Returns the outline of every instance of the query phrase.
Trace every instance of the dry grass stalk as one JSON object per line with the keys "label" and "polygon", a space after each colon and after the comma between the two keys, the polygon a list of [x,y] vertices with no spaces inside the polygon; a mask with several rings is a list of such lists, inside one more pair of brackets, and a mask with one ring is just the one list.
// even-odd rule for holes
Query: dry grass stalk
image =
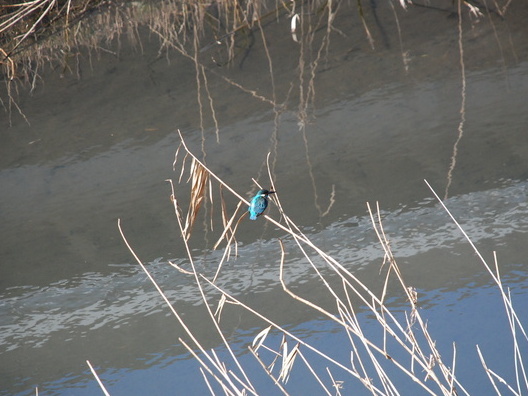
{"label": "dry grass stalk", "polygon": [[[200,275],[196,270],[193,257],[185,235],[183,223],[178,207],[177,201],[175,197],[174,187],[171,180],[171,186],[174,208],[181,234],[182,235],[186,250],[198,290],[205,305],[209,316],[218,334],[221,338],[235,365],[244,378],[242,382],[232,370],[228,372],[224,370],[222,365],[214,365],[214,368],[221,373],[227,383],[221,386],[230,388],[238,393],[243,391],[238,388],[233,381],[234,379],[241,384],[244,390],[249,391],[254,395],[254,388],[224,335],[219,327],[219,323],[209,305],[205,292],[201,283],[201,279]],[[193,341],[203,354],[205,352],[193,335],[188,333],[191,337]],[[198,165],[205,167],[197,158],[191,155]],[[187,148],[182,138],[182,145],[187,151]],[[206,354],[210,362],[211,357]],[[184,326],[187,332],[187,326]],[[225,302],[231,302],[229,300]]]}
{"label": "dry grass stalk", "polygon": [[[312,307],[343,326],[354,336],[359,337],[363,346],[365,347],[374,362],[373,354],[377,353],[384,357],[389,355],[385,350],[366,338],[360,329],[353,313],[353,309],[340,299],[338,295],[320,273],[300,243],[306,244],[314,250],[342,277],[345,289],[358,297],[375,312],[381,324],[391,336],[396,338],[398,342],[414,359],[441,388],[443,394],[449,394],[446,387],[442,385],[440,379],[433,370],[429,354],[424,353],[418,344],[415,336],[410,336],[406,333],[410,327],[409,322],[394,329],[387,324],[386,318],[388,317],[392,323],[398,323],[395,317],[384,307],[383,302],[376,297],[371,291],[341,265],[312,244],[306,236],[300,232],[294,224],[282,211],[279,197],[275,197],[277,205],[285,220],[286,226],[276,222],[267,216],[265,218],[292,235],[301,250],[329,291],[334,297],[342,312],[349,312],[338,317],[313,303],[289,291],[282,278],[283,266],[281,262],[281,280],[284,290],[294,298]],[[399,274],[392,254],[389,248],[387,240],[381,229],[379,234],[392,269],[395,273]],[[410,371],[405,369],[404,365],[392,358],[391,361],[414,380],[419,382],[421,386],[431,394],[436,393],[420,380]],[[393,385],[385,385],[389,382],[385,372],[379,367],[378,375],[385,387],[391,388]],[[241,304],[241,302],[231,297],[223,290],[217,289],[226,295],[228,301],[232,301]],[[435,366],[439,366],[440,357],[435,353]],[[421,320],[423,333],[427,335],[426,327]],[[365,376],[354,373],[358,379]],[[284,256],[284,250],[281,243],[281,249]],[[226,187],[222,180],[217,180]],[[188,155],[195,157],[187,150]],[[428,346],[433,346],[432,340]],[[453,376],[448,376],[451,382]],[[186,147],[182,139],[182,146]],[[353,318],[348,321],[344,318]],[[366,292],[368,298],[362,293]],[[418,356],[412,355],[414,351]],[[384,314],[379,314],[378,309]],[[339,364],[341,368],[346,367]],[[356,283],[355,287],[351,282]],[[363,363],[358,363],[364,367]],[[425,338],[431,340],[431,337]]]}
{"label": "dry grass stalk", "polygon": [[[211,204],[211,229],[213,229],[213,220],[212,218],[214,211],[212,192],[212,182],[210,178],[211,173],[205,166],[205,165],[189,152],[184,144],[182,138],[182,143],[177,149],[173,163],[173,169],[175,170],[178,163],[178,156],[181,148],[185,147],[186,153],[181,163],[181,171],[179,177],[179,182],[181,182],[185,172],[187,160],[190,159],[191,163],[187,182],[191,181],[191,191],[189,208],[186,215],[185,225],[183,229],[183,235],[186,241],[188,241],[192,233],[193,226],[206,197],[207,189],[209,189],[209,197]],[[225,201],[223,197],[222,184],[220,184],[220,193],[221,213],[224,229],[213,249],[217,249],[220,244],[225,240],[227,244],[222,257],[212,282],[215,282],[225,261],[229,260],[231,253],[231,246],[233,245],[235,249],[235,257],[237,254],[236,231],[239,223],[246,213],[244,212],[238,219],[234,227],[232,227],[242,205],[241,200],[238,204],[233,214],[228,219]]]}
{"label": "dry grass stalk", "polygon": [[87,359],[86,362],[88,365],[92,373],[96,379],[101,389],[105,395],[106,396],[110,396],[109,392],[106,389],[104,385],[97,374],[95,370],[91,364]]}
{"label": "dry grass stalk", "polygon": [[293,370],[293,365],[299,349],[299,343],[296,344],[292,350],[288,353],[288,345],[285,340],[282,346],[282,365],[278,379],[280,381],[281,379],[283,383],[287,384],[292,368]]}
{"label": "dry grass stalk", "polygon": [[[279,325],[275,323],[268,318],[262,315],[256,310],[250,307],[242,302],[231,296],[217,286],[212,283],[208,283],[219,291],[225,294],[227,298],[239,304],[243,308],[266,322],[278,331],[284,335],[292,339],[329,362],[331,364],[332,364],[348,373],[354,377],[359,378],[356,373],[345,365],[329,356],[322,351],[314,347],[308,343],[304,340],[298,337],[294,334],[288,331]],[[377,394],[383,394],[377,390]],[[202,277],[203,279],[207,281],[206,277]],[[275,353],[280,354],[280,351]]]}
{"label": "dry grass stalk", "polygon": [[201,374],[206,384],[208,389],[211,394],[214,395],[214,392],[210,382],[202,367],[199,368]]}
{"label": "dry grass stalk", "polygon": [[334,380],[329,368],[327,366],[326,370],[332,382],[332,387],[335,388],[336,394],[336,396],[340,396],[341,395],[340,390],[341,389],[343,388],[343,382],[345,381],[338,381]]}
{"label": "dry grass stalk", "polygon": [[239,202],[233,214],[228,222],[225,222],[225,218],[224,214],[228,212],[227,211],[224,204],[222,207],[222,214],[224,222],[224,230],[221,236],[215,245],[214,244],[213,250],[216,250],[221,242],[225,239],[226,241],[226,246],[224,252],[217,268],[217,270],[213,279],[213,284],[219,275],[221,269],[224,262],[229,260],[231,253],[231,246],[233,245],[235,249],[234,257],[238,256],[238,247],[237,242],[235,237],[238,226],[240,222],[245,216],[248,212],[244,212],[239,218],[233,229],[232,230],[231,226],[234,220],[237,216],[238,212],[242,205],[242,202]]}
{"label": "dry grass stalk", "polygon": [[[517,384],[517,393],[522,394],[528,391],[528,378],[520,346],[520,341],[517,336],[518,331],[521,332],[524,344],[528,342],[528,336],[523,324],[515,311],[509,290],[506,292],[501,279],[496,254],[494,251],[494,262],[495,270],[489,265],[468,235],[429,183],[425,179],[425,182],[435,197],[465,238],[470,245],[481,262],[497,286],[501,294],[511,331],[514,354],[516,382]],[[491,375],[492,371],[488,371],[487,366],[483,366],[487,373]]]}
{"label": "dry grass stalk", "polygon": [[[299,70],[299,125],[305,125],[309,120],[309,108],[314,106],[315,92],[314,79],[323,55],[328,56],[331,31],[343,35],[333,24],[342,2],[329,1],[300,1],[269,3],[258,1],[180,2],[174,1],[150,2],[126,2],[94,0],[81,1],[73,0],[35,0],[0,7],[0,49],[3,53],[4,73],[7,77],[16,75],[10,62],[14,62],[18,74],[16,78],[31,85],[32,92],[43,64],[57,65],[64,71],[76,72],[80,77],[78,46],[89,50],[109,52],[118,55],[122,35],[126,35],[132,44],[143,48],[139,33],[139,26],[145,26],[158,36],[160,42],[159,55],[174,49],[195,63],[197,90],[200,114],[200,124],[203,129],[205,117],[201,87],[205,92],[210,116],[214,124],[217,142],[219,139],[219,126],[206,72],[211,73],[254,97],[271,105],[275,109],[283,108],[273,94],[271,99],[228,78],[203,64],[204,57],[210,57],[219,66],[232,64],[234,60],[251,50],[255,30],[259,28],[268,60],[272,87],[274,92],[273,69],[262,26],[265,20],[284,15],[296,15],[295,22],[305,14],[310,21],[307,25],[299,21],[299,27],[307,31],[301,31]],[[374,42],[363,12],[362,1],[358,0],[357,7],[360,18],[371,46]],[[8,83],[9,113],[13,107],[25,118],[23,112],[16,104],[13,87]],[[318,49],[312,48],[315,34],[323,25],[327,30]],[[227,53],[227,62],[217,62],[210,53],[220,48]],[[458,1],[459,7],[465,5],[469,13],[480,18],[479,9],[466,2]],[[495,10],[500,16],[504,14],[512,0],[508,0],[502,7],[495,2]],[[90,20],[81,17],[100,6],[106,7],[106,12],[94,13]],[[114,51],[104,48],[104,44],[117,41],[118,49]],[[400,6],[404,9],[413,3],[400,0]],[[405,68],[408,62],[407,55],[401,50]],[[77,61],[75,68],[69,65],[70,59]],[[313,59],[302,59],[312,54],[317,54]],[[201,43],[204,39],[211,41],[206,46]],[[319,213],[326,214],[328,210],[321,210],[318,206]]]}
{"label": "dry grass stalk", "polygon": [[318,383],[326,394],[327,396],[331,396],[332,394],[329,388],[325,385],[323,381],[317,373],[310,362],[309,361],[299,349],[298,356],[303,360],[303,362],[310,372],[313,377]]}
{"label": "dry grass stalk", "polygon": [[186,270],[169,260],[168,263],[180,272],[187,275],[193,275],[193,272]]}
{"label": "dry grass stalk", "polygon": [[258,349],[262,346],[267,336],[272,328],[272,326],[269,326],[257,334],[254,339],[251,346],[252,350],[256,353],[257,353]]}
{"label": "dry grass stalk", "polygon": [[[243,374],[246,381],[242,389],[233,382],[232,372],[227,372],[223,363],[219,365],[215,356],[205,350],[173,306],[166,295],[147,269],[129,244],[121,227],[121,222],[119,218],[118,226],[121,236],[127,247],[158,292],[173,314],[200,352],[206,359],[210,363],[207,363],[203,360],[195,353],[194,348],[191,347],[180,338],[179,339],[182,344],[202,365],[211,376],[226,390],[225,394],[240,395],[245,395],[244,389],[249,389],[251,394],[257,394],[253,391],[253,387],[236,358],[235,363],[239,368]],[[192,272],[197,282],[197,286],[204,300],[207,301],[196,271],[190,250],[185,238],[183,238],[190,261]],[[208,305],[206,304],[211,318],[232,356],[235,356],[228,343],[219,330],[217,322]],[[173,202],[178,223],[183,237],[183,223],[177,207],[177,201],[175,198]],[[174,190],[171,182],[173,197],[174,195]]]}
{"label": "dry grass stalk", "polygon": [[273,381],[275,386],[285,395],[289,395],[289,394],[281,384],[279,380],[275,377],[271,371],[266,365],[260,357],[253,349],[254,348],[248,347],[249,350],[255,358],[262,368],[269,378],[270,377]]}
{"label": "dry grass stalk", "polygon": [[221,314],[227,300],[224,295],[222,295],[218,304],[218,306],[214,314],[215,317],[219,324],[220,322]]}
{"label": "dry grass stalk", "polygon": [[242,206],[242,202],[239,202],[234,212],[228,220],[227,217],[227,210],[223,194],[222,187],[220,184],[221,211],[222,213],[222,220],[224,229],[221,235],[218,240],[214,245],[213,250],[216,250],[221,243],[225,240],[227,241],[226,245],[227,249],[230,249],[231,243],[234,242],[236,247],[236,237],[235,239],[236,232],[240,219],[239,219],[235,225],[235,228],[232,228],[233,223],[237,216],[238,212]]}
{"label": "dry grass stalk", "polygon": [[[215,180],[219,183],[221,200],[221,204],[222,220],[224,225],[224,229],[214,248],[215,249],[221,244],[223,240],[227,241],[226,247],[221,261],[219,264],[214,280],[216,280],[223,262],[229,257],[231,250],[231,244],[235,241],[235,249],[237,249],[235,236],[238,225],[245,213],[239,218],[233,229],[232,225],[236,217],[238,212],[242,205],[249,205],[249,202],[226,184],[215,174],[210,170],[189,150],[184,141],[180,131],[178,131],[181,140],[181,144],[178,148],[175,154],[175,158],[173,164],[173,169],[175,170],[178,160],[178,156],[181,148],[185,151],[185,155],[182,161],[182,168],[179,179],[180,183],[184,174],[185,165],[188,158],[191,158],[191,163],[195,166],[189,172],[191,176],[194,168],[195,170],[198,166],[201,172],[206,172],[209,183],[211,178]],[[230,217],[227,222],[227,211],[225,205],[225,201],[223,198],[223,189],[226,189],[240,200],[235,211]],[[193,197],[191,191],[191,207],[192,207]],[[187,234],[184,234],[188,239]]]}
{"label": "dry grass stalk", "polygon": [[[252,385],[241,364],[223,335],[219,322],[222,310],[226,303],[235,304],[267,323],[267,327],[255,336],[250,351],[262,367],[265,375],[269,376],[283,394],[288,394],[284,386],[295,365],[297,355],[313,377],[322,387],[326,394],[339,393],[346,376],[354,378],[374,395],[396,395],[402,392],[393,376],[395,369],[416,384],[421,393],[433,395],[470,395],[455,375],[456,359],[456,348],[453,344],[453,359],[449,366],[443,362],[442,357],[420,311],[416,309],[418,299],[415,289],[405,283],[390,247],[389,239],[384,231],[378,205],[375,214],[369,205],[371,220],[385,254],[386,275],[381,297],[377,297],[370,289],[339,263],[319,249],[302,233],[291,219],[283,212],[279,197],[275,197],[284,225],[265,215],[266,219],[282,229],[290,235],[335,302],[336,312],[330,312],[317,304],[291,291],[284,280],[285,250],[283,242],[279,241],[281,254],[279,279],[285,292],[296,300],[312,308],[340,326],[348,337],[351,354],[349,363],[339,361],[241,301],[202,274],[197,273],[184,230],[183,222],[176,199],[173,200],[176,215],[186,248],[193,275],[214,327],[229,352],[230,362],[222,361],[215,351],[206,352],[188,327],[183,322],[150,274],[146,273],[185,330],[199,352],[182,340],[180,341],[201,364],[208,388],[213,389],[209,379],[213,379],[225,395],[260,394]],[[492,386],[497,389],[496,381],[505,384],[512,393],[521,395],[528,389],[524,364],[518,337],[519,331],[528,342],[523,326],[513,308],[510,294],[505,292],[501,282],[498,267],[492,272],[476,249],[479,256],[500,288],[510,323],[514,345],[517,381],[516,387],[507,384],[501,376],[488,368],[479,349],[479,356]],[[384,302],[387,294],[387,281],[395,276],[410,305],[410,313],[399,319]],[[360,319],[354,310],[358,300],[375,319],[383,333],[383,337],[374,337],[363,330]],[[325,262],[342,283],[339,288],[319,270],[306,250],[311,249]],[[211,312],[209,299],[204,290],[206,284],[221,295],[216,313]],[[309,363],[309,354],[315,354],[326,362],[328,379]],[[272,332],[282,334],[282,340],[277,348],[268,345],[267,338]],[[243,198],[228,186],[211,171],[209,176],[244,202]],[[260,348],[272,353],[271,361],[267,363],[259,353]],[[190,157],[199,162],[187,148],[182,138],[182,146]],[[338,380],[331,372],[337,368],[341,373]],[[281,367],[275,375],[275,364],[281,360]],[[143,266],[122,235],[127,245],[145,271]],[[293,342],[295,346],[290,352],[287,346]],[[230,365],[235,365],[236,371],[229,369]],[[443,203],[439,200],[446,211],[452,216]],[[467,237],[454,218],[452,218],[463,233]]]}

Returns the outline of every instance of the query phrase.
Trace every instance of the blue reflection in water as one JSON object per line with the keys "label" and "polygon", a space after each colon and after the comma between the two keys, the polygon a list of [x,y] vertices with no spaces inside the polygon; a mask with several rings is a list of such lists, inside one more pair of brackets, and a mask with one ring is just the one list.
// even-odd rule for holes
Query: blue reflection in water
{"label": "blue reflection in water", "polygon": [[[477,288],[463,288],[455,292],[436,290],[429,292],[418,291],[421,299],[430,307],[421,310],[421,314],[428,322],[430,331],[446,364],[451,365],[453,354],[453,342],[456,342],[456,376],[471,395],[491,394],[492,388],[477,356],[476,345],[480,346],[489,367],[507,380],[510,384],[514,384],[511,334],[498,290],[493,284]],[[207,394],[207,388],[200,374],[198,362],[187,353],[176,357],[167,357],[162,354],[147,358],[154,364],[144,369],[112,368],[96,367],[97,372],[111,394],[142,395],[149,394]],[[348,364],[351,357],[351,349],[348,337],[340,326],[330,320],[313,320],[287,330],[339,362]],[[280,394],[246,348],[253,342],[254,337],[261,329],[257,328],[243,332],[233,346],[243,366],[252,380],[253,385],[263,394],[269,395]],[[370,394],[356,379],[302,346],[302,352],[327,386],[331,387],[326,367],[330,368],[332,375],[336,381],[342,381],[344,394],[366,395]],[[58,381],[43,385],[40,390],[52,395],[92,395],[98,391],[95,382],[88,379],[90,374],[86,372],[84,378],[67,376]],[[322,394],[322,389],[298,357],[285,388],[295,394]],[[513,299],[519,317],[526,318],[528,314],[528,306],[522,303],[527,285],[528,272],[518,272],[504,282],[513,281]],[[414,388],[412,381],[401,374],[389,360],[379,359],[396,385],[410,393]],[[382,333],[376,321],[361,312],[358,316],[364,332],[377,339],[378,345],[382,345]],[[277,350],[283,336],[276,331],[272,331],[264,343]],[[215,350],[222,361],[230,362],[228,353],[222,346]],[[392,358],[405,361],[405,357],[397,352],[397,348],[391,349],[390,338],[388,351]],[[395,305],[394,310],[398,319],[403,320],[407,307]],[[261,351],[261,356],[269,363],[272,359],[272,354]],[[290,349],[297,342],[288,338]],[[280,360],[273,371],[277,376]],[[418,368],[417,376],[426,377]],[[234,365],[228,365],[228,368],[236,369]]]}

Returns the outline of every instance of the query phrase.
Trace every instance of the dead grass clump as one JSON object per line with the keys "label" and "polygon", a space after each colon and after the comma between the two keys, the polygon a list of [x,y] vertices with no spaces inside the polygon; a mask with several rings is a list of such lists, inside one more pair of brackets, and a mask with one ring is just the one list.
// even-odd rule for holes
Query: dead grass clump
{"label": "dead grass clump", "polygon": [[2,63],[9,59],[18,61],[17,54],[27,49],[36,43],[62,31],[66,36],[66,41],[69,45],[68,36],[72,33],[71,28],[83,17],[106,2],[102,0],[34,0],[32,1],[0,5],[0,48],[3,52]]}

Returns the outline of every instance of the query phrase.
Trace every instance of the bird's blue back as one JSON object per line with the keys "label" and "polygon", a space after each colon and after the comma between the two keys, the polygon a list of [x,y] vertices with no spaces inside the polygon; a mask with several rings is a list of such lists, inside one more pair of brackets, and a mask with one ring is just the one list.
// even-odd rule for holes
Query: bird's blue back
{"label": "bird's blue back", "polygon": [[264,212],[268,205],[267,196],[268,190],[260,190],[252,199],[250,203],[249,210],[251,220],[256,220],[258,216],[259,216]]}

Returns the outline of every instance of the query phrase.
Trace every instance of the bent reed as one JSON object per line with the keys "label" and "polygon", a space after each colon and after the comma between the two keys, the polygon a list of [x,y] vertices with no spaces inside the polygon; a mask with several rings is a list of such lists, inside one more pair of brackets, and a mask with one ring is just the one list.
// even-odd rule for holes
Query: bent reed
{"label": "bent reed", "polygon": [[[280,222],[265,213],[262,217],[290,237],[277,240],[279,275],[277,279],[286,295],[312,309],[317,316],[331,322],[339,328],[345,341],[339,348],[350,350],[349,358],[336,358],[333,353],[313,344],[308,337],[300,335],[262,313],[257,306],[246,303],[235,296],[236,291],[222,288],[215,281],[225,258],[236,248],[234,219],[238,217],[240,207],[246,207],[248,202],[214,173],[189,150],[180,134],[183,159],[179,160],[177,151],[174,165],[181,169],[179,184],[187,171],[191,200],[187,213],[180,205],[171,179],[171,199],[181,235],[188,257],[187,270],[171,264],[184,275],[193,279],[209,318],[209,325],[222,341],[222,345],[210,350],[204,348],[196,329],[189,327],[171,299],[167,296],[130,245],[118,220],[118,228],[128,248],[157,291],[185,332],[177,339],[200,364],[200,371],[211,394],[240,395],[264,395],[277,392],[287,395],[296,390],[288,388],[288,380],[293,370],[301,368],[303,373],[319,385],[318,394],[339,395],[345,385],[347,390],[363,388],[371,395],[427,394],[432,395],[471,395],[467,388],[475,377],[472,370],[483,370],[489,380],[489,393],[506,391],[520,396],[528,391],[528,377],[524,363],[528,338],[523,324],[516,312],[510,291],[502,283],[496,256],[492,264],[488,263],[429,183],[425,182],[439,203],[438,208],[446,212],[469,244],[499,291],[508,320],[511,339],[499,341],[510,345],[515,366],[513,374],[499,362],[488,362],[478,345],[474,346],[480,362],[476,361],[470,374],[457,376],[457,343],[445,352],[435,341],[434,330],[428,326],[425,310],[419,309],[419,298],[415,288],[407,284],[393,255],[390,240],[383,227],[379,206],[367,205],[371,221],[384,255],[381,275],[385,279],[381,292],[376,293],[341,263],[316,246],[284,211],[280,201],[280,193],[274,194],[273,201],[280,214]],[[195,264],[199,259],[199,253],[194,253],[188,244],[190,230],[189,225],[203,201],[209,199],[213,188],[231,194],[240,201],[234,213],[228,213],[223,203],[219,203],[224,229],[216,246],[224,242],[226,252],[220,261],[215,275],[199,272]],[[297,248],[334,304],[328,309],[309,297],[298,295],[284,277],[286,243],[289,249]],[[225,303],[253,315],[264,323],[262,330],[255,330],[253,342],[246,347],[263,371],[249,369],[246,353],[230,343],[220,320]],[[397,284],[409,307],[404,312],[390,305],[391,294],[389,285]],[[360,310],[371,316],[368,332],[365,328],[365,315],[358,314]],[[268,162],[269,185],[274,186]],[[202,189],[195,180],[206,180]],[[262,377],[271,379],[264,388]],[[505,377],[515,377],[513,383],[508,383]],[[321,263],[330,271],[321,271]],[[452,357],[446,362],[445,355]]]}

